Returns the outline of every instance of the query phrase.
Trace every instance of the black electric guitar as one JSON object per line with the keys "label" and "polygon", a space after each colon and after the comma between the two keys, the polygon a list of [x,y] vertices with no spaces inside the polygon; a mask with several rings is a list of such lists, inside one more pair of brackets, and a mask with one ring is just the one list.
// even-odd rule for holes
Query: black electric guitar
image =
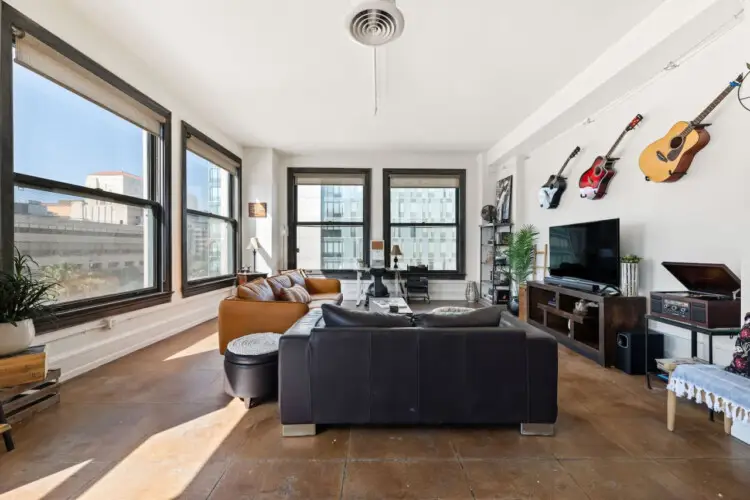
{"label": "black electric guitar", "polygon": [[547,209],[553,209],[557,207],[567,186],[566,178],[561,175],[568,164],[580,151],[580,147],[577,146],[572,152],[556,175],[550,175],[547,181],[540,189],[538,193],[539,202],[541,207]]}

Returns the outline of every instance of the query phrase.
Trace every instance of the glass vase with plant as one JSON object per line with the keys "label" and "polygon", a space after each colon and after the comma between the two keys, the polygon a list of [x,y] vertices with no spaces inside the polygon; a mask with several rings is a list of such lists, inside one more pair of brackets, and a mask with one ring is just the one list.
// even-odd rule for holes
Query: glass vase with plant
{"label": "glass vase with plant", "polygon": [[55,290],[59,284],[38,272],[32,272],[32,264],[38,267],[36,263],[30,256],[23,254],[16,248],[14,255],[12,268],[8,271],[0,271],[0,355],[5,355],[23,351],[31,345],[35,332],[33,320],[49,313],[46,305],[55,300]]}
{"label": "glass vase with plant", "polygon": [[508,235],[508,245],[504,253],[507,264],[501,271],[508,279],[510,283],[510,288],[511,300],[508,308],[516,315],[518,311],[518,299],[520,287],[524,285],[532,274],[534,266],[534,254],[537,238],[539,234],[535,226],[529,224],[522,226],[520,230]]}

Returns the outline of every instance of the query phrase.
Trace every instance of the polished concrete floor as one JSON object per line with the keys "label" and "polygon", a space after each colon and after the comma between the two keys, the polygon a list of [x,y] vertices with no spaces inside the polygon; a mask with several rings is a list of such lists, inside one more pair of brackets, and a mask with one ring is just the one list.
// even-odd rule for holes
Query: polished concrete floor
{"label": "polished concrete floor", "polygon": [[61,404],[16,427],[17,450],[7,454],[0,450],[0,499],[192,499],[291,498],[314,499],[483,499],[750,499],[750,446],[724,435],[721,420],[709,423],[704,407],[680,402],[675,433],[666,431],[666,397],[662,385],[651,393],[644,388],[643,378],[605,369],[561,347],[560,352],[560,415],[555,438],[521,437],[517,428],[466,429],[446,428],[338,428],[324,430],[314,437],[281,439],[276,405],[271,403],[246,411],[241,402],[230,400],[222,391],[222,358],[217,354],[216,323],[211,321],[65,383]]}

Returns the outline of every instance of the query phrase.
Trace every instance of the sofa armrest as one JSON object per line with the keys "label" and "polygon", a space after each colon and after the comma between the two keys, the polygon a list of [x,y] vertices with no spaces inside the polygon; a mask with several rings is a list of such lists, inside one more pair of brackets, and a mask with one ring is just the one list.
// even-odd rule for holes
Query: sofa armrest
{"label": "sofa armrest", "polygon": [[307,291],[311,294],[338,293],[341,293],[341,284],[338,279],[328,278],[305,278],[305,284]]}
{"label": "sofa armrest", "polygon": [[226,298],[220,303],[218,319],[219,337],[219,350],[223,355],[229,342],[237,338],[248,334],[266,332],[283,333],[299,319],[307,313],[309,309],[307,304],[301,303],[277,301],[273,302],[263,302],[232,298]]}
{"label": "sofa armrest", "polygon": [[302,334],[290,333],[282,336],[279,343],[279,376],[278,395],[280,419],[282,425],[307,424],[313,423],[312,408],[312,401],[309,347],[309,334]]}
{"label": "sofa armrest", "polygon": [[547,423],[552,424],[556,422],[558,410],[557,400],[558,378],[558,344],[555,338],[543,332],[526,332],[527,368],[528,403],[528,423]]}

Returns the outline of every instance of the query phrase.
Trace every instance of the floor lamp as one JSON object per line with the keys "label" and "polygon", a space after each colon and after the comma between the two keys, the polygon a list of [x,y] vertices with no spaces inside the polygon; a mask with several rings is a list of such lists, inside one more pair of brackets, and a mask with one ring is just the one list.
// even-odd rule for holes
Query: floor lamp
{"label": "floor lamp", "polygon": [[256,254],[260,247],[259,241],[257,237],[252,237],[251,236],[249,245],[247,247],[248,250],[252,250],[253,254],[253,272],[257,272],[256,259]]}

